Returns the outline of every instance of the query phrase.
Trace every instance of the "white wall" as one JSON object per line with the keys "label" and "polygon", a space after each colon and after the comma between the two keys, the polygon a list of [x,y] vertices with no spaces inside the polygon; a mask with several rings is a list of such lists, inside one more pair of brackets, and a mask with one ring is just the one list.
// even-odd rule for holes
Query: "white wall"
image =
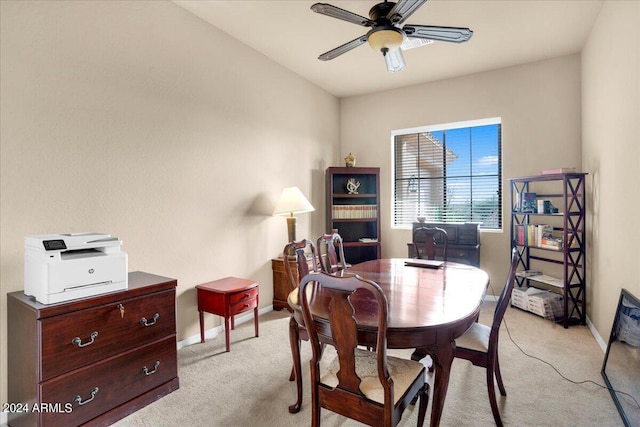
{"label": "white wall", "polygon": [[[129,254],[129,269],[146,271],[178,279],[178,332],[180,340],[199,333],[194,285],[230,275],[260,280],[260,307],[271,306],[273,296],[270,259],[279,256],[287,238],[285,218],[270,216],[282,188],[297,184],[317,208],[316,212],[299,216],[298,237],[317,236],[324,231],[324,169],[338,160],[339,100],[200,20],[171,2],[1,1],[1,148],[0,379],[0,402],[6,402],[6,293],[23,289],[23,238],[29,234],[92,231],[111,233],[124,240],[123,250]],[[207,328],[219,324],[218,316],[207,316]]]}
{"label": "white wall", "polygon": [[[502,117],[503,185],[504,202],[503,216],[504,232],[481,232],[481,267],[489,272],[497,293],[501,288],[507,275],[509,255],[509,177],[537,175],[541,169],[560,166],[581,167],[580,76],[580,58],[578,54],[555,59],[385,92],[371,95],[341,99],[341,148],[343,153],[351,152],[356,155],[358,166],[381,166],[382,235],[381,240],[384,257],[407,256],[406,242],[411,241],[410,230],[391,229],[392,189],[392,154],[390,134],[392,130],[494,117]],[[428,55],[429,45],[423,48]]]}
{"label": "white wall", "polygon": [[637,24],[640,20],[640,1],[606,1],[582,53],[583,139],[583,168],[592,174],[590,193],[588,232],[588,297],[591,302],[589,313],[590,318],[604,340],[608,340],[621,288],[625,288],[640,298],[640,229],[637,225],[640,208],[640,84],[640,38],[637,34]]}

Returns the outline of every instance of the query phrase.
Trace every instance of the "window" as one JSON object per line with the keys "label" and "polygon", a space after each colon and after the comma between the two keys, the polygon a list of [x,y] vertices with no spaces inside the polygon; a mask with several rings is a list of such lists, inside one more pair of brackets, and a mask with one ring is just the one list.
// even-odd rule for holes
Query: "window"
{"label": "window", "polygon": [[501,177],[502,173],[501,142],[501,119],[489,119],[401,130],[392,132],[394,158],[393,217],[393,226],[400,227],[410,226],[419,217],[424,217],[427,222],[479,222],[482,229],[501,229],[501,208],[502,204]]}

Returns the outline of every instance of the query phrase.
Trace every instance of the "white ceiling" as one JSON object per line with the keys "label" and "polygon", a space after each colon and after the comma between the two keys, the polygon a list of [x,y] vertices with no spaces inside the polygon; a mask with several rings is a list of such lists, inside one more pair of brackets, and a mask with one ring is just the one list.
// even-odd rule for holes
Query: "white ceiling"
{"label": "white ceiling", "polygon": [[[382,55],[365,44],[330,61],[319,61],[316,56],[367,33],[367,28],[312,12],[309,7],[316,1],[282,0],[228,1],[175,0],[175,3],[268,57],[338,97],[343,97],[381,91],[531,62],[579,52],[583,47],[604,0],[430,0],[414,13],[404,24],[436,25],[472,28],[474,35],[469,41],[461,44],[438,42],[403,52],[407,67],[399,73],[387,73]],[[326,0],[326,2],[366,17],[375,0],[344,1],[340,0]]]}

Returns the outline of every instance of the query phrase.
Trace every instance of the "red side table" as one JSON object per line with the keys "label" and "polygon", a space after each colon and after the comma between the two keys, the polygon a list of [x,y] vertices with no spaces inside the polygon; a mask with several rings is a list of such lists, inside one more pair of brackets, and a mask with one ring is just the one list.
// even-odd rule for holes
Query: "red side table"
{"label": "red side table", "polygon": [[259,286],[258,282],[251,280],[233,277],[226,278],[202,284],[196,286],[200,326],[201,343],[205,343],[204,328],[204,312],[215,314],[224,317],[225,321],[225,333],[226,351],[230,352],[230,342],[229,337],[230,329],[235,329],[234,315],[253,309],[254,313],[254,317],[255,337],[259,336],[258,318]]}

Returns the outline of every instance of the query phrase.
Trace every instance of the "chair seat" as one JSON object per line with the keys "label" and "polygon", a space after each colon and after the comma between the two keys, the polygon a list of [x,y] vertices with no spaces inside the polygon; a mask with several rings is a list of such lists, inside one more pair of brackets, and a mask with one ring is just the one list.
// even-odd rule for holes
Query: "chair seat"
{"label": "chair seat", "polygon": [[483,324],[478,323],[474,323],[462,336],[456,339],[456,347],[468,349],[486,353],[488,351],[491,328]]}
{"label": "chair seat", "polygon": [[[384,392],[377,373],[377,357],[375,352],[357,348],[355,351],[356,361],[356,370],[358,375],[361,379],[360,389],[365,396],[370,400],[384,404]],[[396,403],[403,396],[405,392],[412,384],[422,369],[424,369],[424,365],[416,361],[387,356],[388,369],[394,385]],[[328,387],[336,387],[338,384],[337,372],[339,371],[339,362],[337,356],[324,371],[321,376],[321,382]]]}

